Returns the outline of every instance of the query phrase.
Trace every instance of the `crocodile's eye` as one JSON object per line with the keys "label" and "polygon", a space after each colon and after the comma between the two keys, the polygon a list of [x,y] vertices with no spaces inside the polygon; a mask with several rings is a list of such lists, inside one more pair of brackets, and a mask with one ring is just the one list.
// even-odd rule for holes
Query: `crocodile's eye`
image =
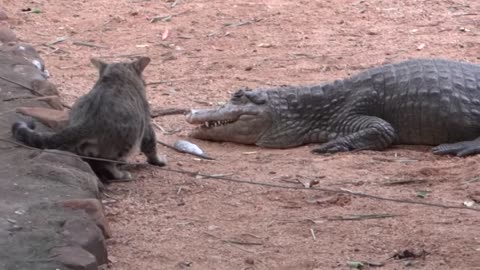
{"label": "crocodile's eye", "polygon": [[245,95],[250,101],[258,105],[261,105],[266,103],[266,99],[263,95],[262,93],[258,92],[246,92]]}
{"label": "crocodile's eye", "polygon": [[244,93],[243,89],[241,89],[232,94],[231,101],[231,103],[236,104],[242,104],[244,101]]}
{"label": "crocodile's eye", "polygon": [[233,98],[241,98],[244,94],[244,93],[243,89],[241,89],[237,91],[233,94]]}

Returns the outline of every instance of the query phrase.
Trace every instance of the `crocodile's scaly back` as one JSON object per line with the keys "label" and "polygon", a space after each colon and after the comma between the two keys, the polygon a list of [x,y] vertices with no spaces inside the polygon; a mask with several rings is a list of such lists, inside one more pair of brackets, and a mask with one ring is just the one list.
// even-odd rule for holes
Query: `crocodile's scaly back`
{"label": "crocodile's scaly back", "polygon": [[[480,152],[480,141],[470,142],[480,136],[480,65],[439,59],[413,59],[397,63],[371,68],[345,79],[311,86],[287,86],[271,89],[260,89],[244,92],[237,92],[231,102],[220,108],[213,110],[194,111],[197,116],[192,114],[186,119],[192,123],[204,122],[210,124],[199,129],[195,133],[196,137],[212,140],[229,141],[228,136],[234,137],[240,129],[245,143],[253,143],[264,147],[287,148],[309,143],[323,143],[320,147],[313,151],[323,153],[365,149],[378,150],[386,148],[391,144],[414,144],[435,145],[456,142],[461,142],[454,145],[443,145],[434,149],[434,153],[455,153],[461,155]],[[244,141],[236,136],[235,143]],[[259,123],[263,123],[264,128],[260,128]],[[253,119],[257,119],[253,128]],[[229,116],[224,119],[223,114]]]}
{"label": "crocodile's scaly back", "polygon": [[350,99],[346,106],[345,110],[351,110],[351,108],[364,109],[366,114],[379,117],[391,124],[396,132],[395,143],[406,144],[422,144],[433,145],[441,143],[475,138],[479,135],[480,129],[480,66],[472,64],[435,59],[417,59],[367,70],[351,78],[349,85],[357,91],[351,93]]}
{"label": "crocodile's scaly back", "polygon": [[[335,115],[342,107],[350,91],[344,87],[345,81],[338,80],[332,83],[302,87],[294,86],[287,86],[276,89],[266,90],[268,96],[269,104],[275,124],[263,137],[268,139],[260,141],[256,144],[267,147],[282,144],[284,148],[296,146],[311,142],[321,142],[327,140],[326,132],[319,132],[320,130],[328,130],[333,120]],[[262,88],[256,91],[264,91]]]}
{"label": "crocodile's scaly back", "polygon": [[356,115],[376,116],[391,124],[396,133],[393,142],[403,144],[420,144],[433,145],[445,142],[454,142],[463,138],[472,139],[477,137],[480,132],[480,66],[471,64],[442,60],[416,59],[395,64],[391,64],[367,70],[344,80],[339,80],[325,84],[303,87],[290,86],[267,90],[270,104],[276,124],[268,133],[268,140],[262,140],[259,144],[263,146],[277,145],[281,141],[283,147],[290,147],[308,143],[319,143],[354,132],[361,123],[345,121]]}

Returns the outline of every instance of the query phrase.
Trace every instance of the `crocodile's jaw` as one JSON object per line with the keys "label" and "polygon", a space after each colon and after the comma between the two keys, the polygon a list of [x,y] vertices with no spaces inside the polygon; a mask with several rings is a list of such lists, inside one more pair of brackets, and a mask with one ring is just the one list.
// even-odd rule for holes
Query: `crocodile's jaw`
{"label": "crocodile's jaw", "polygon": [[249,105],[245,106],[227,105],[217,109],[207,110],[193,110],[185,117],[188,123],[200,125],[190,132],[190,136],[194,138],[205,140],[231,142],[243,144],[256,144],[262,136],[272,125],[272,121],[269,113],[261,108],[251,108],[255,106]]}

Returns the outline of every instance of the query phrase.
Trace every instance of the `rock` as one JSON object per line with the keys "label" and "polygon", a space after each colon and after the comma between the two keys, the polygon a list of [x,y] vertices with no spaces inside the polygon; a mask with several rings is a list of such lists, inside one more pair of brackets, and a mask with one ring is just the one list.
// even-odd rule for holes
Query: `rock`
{"label": "rock", "polygon": [[65,237],[67,239],[74,243],[79,245],[85,250],[92,254],[95,254],[97,264],[99,265],[108,263],[108,255],[105,240],[103,236],[102,232],[96,225],[93,221],[86,219],[82,219],[78,218],[80,219],[67,220],[63,227],[63,231],[62,233]]}
{"label": "rock", "polygon": [[55,257],[55,260],[67,267],[76,270],[98,270],[98,265],[95,256],[80,247],[76,246],[68,246],[66,247],[56,248],[52,250],[52,257]]}
{"label": "rock", "polygon": [[56,110],[63,111],[64,108],[59,96],[47,96],[43,97],[40,97],[36,99],[40,101],[45,101],[51,107]]}
{"label": "rock", "polygon": [[[88,163],[87,163],[73,153],[57,150],[50,150],[47,152],[43,151],[39,154],[35,156],[32,156],[32,160],[35,164],[31,167],[34,171],[30,172],[32,176],[38,178],[65,184],[67,186],[73,185],[82,191],[88,197],[100,198],[100,189],[104,187],[92,170]],[[62,164],[61,168],[58,164]]]}
{"label": "rock", "polygon": [[35,91],[44,96],[59,96],[59,92],[56,86],[52,83],[46,80],[33,80],[31,84],[31,86],[33,89]]}
{"label": "rock", "polygon": [[7,52],[15,56],[19,56],[27,60],[31,64],[33,59],[38,60],[41,65],[44,66],[44,62],[43,60],[33,46],[29,45],[29,44],[13,42],[8,42],[1,47],[2,52]]}
{"label": "rock", "polygon": [[250,265],[254,265],[255,263],[254,259],[252,258],[246,258],[245,261],[246,264]]}
{"label": "rock", "polygon": [[[45,70],[45,64],[43,60],[33,46],[23,43],[13,42],[9,42],[3,44],[0,48],[0,50],[11,55],[13,57],[17,57],[25,60],[14,65],[14,71],[22,74],[26,78],[30,79],[30,81],[37,79],[40,80],[44,80],[48,78],[48,75]],[[29,71],[30,68],[36,70],[37,72]],[[36,76],[38,72],[41,76]]]}
{"label": "rock", "polygon": [[0,26],[0,42],[5,43],[17,41],[17,39],[16,35],[9,27],[5,26]]}
{"label": "rock", "polygon": [[96,224],[102,231],[103,234],[106,239],[111,238],[112,234],[108,224],[108,222],[105,216],[103,206],[99,200],[95,199],[72,199],[74,200],[69,200],[58,202],[57,201],[57,205],[63,208],[78,210],[84,210],[93,220]]}
{"label": "rock", "polygon": [[[0,187],[0,269],[34,269],[38,270],[73,269],[97,270],[99,267],[97,261],[106,262],[107,254],[102,231],[85,210],[59,208],[56,202],[74,199],[99,198],[99,187],[100,183],[88,164],[73,154],[61,151],[35,151],[21,147],[15,147],[3,140],[1,144],[0,159],[0,169],[2,173]],[[12,140],[10,130],[12,123],[25,117],[14,112],[17,107],[50,107],[44,102],[57,102],[46,97],[35,97],[28,89],[32,89],[32,81],[36,78],[44,80],[45,74],[35,60],[38,55],[30,46],[23,46],[15,42],[0,44],[0,75],[6,80],[0,80],[0,105],[3,121],[0,121],[0,128],[5,131],[0,136],[4,139]],[[36,129],[40,131],[51,131],[39,122]],[[92,251],[90,252],[79,246],[80,244]],[[51,113],[60,111],[50,110],[45,112]],[[46,101],[38,101],[42,98]]]}
{"label": "rock", "polygon": [[16,76],[21,76],[25,78],[29,78],[33,81],[34,80],[43,80],[45,79],[45,75],[36,68],[33,64],[29,63],[27,64],[20,64],[14,65],[13,70],[18,75]]}
{"label": "rock", "polygon": [[15,55],[22,56],[30,62],[35,59],[38,60],[44,67],[44,61],[43,61],[38,53],[33,46],[23,43],[19,43],[14,45],[12,49],[12,53]]}
{"label": "rock", "polygon": [[30,116],[34,118],[43,124],[51,128],[58,129],[68,126],[68,112],[45,108],[39,107],[18,107],[15,112],[25,115]]}

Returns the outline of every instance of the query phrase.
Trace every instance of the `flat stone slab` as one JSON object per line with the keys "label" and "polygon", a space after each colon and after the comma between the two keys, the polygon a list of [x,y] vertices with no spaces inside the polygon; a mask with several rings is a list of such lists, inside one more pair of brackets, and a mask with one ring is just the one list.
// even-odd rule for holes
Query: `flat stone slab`
{"label": "flat stone slab", "polygon": [[[27,44],[13,43],[4,44],[0,48],[0,150],[0,269],[30,270],[81,269],[95,270],[108,261],[105,239],[111,235],[99,198],[100,183],[88,164],[73,154],[56,150],[45,151],[25,148],[16,144],[10,133],[11,125],[18,119],[30,120],[32,116],[44,121],[36,123],[38,130],[48,130],[48,126],[56,128],[60,127],[68,121],[59,101],[55,96],[59,94],[54,85],[48,82],[43,62],[33,48]],[[51,96],[46,99],[41,96]]]}

